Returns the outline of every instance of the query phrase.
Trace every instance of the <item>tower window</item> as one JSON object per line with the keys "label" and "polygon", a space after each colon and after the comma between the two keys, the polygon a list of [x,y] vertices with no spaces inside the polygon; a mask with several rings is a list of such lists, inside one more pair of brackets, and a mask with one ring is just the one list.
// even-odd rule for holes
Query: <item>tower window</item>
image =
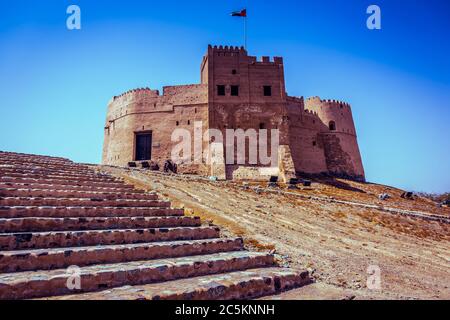
{"label": "tower window", "polygon": [[272,96],[272,87],[270,86],[264,86],[264,96]]}
{"label": "tower window", "polygon": [[239,86],[235,85],[232,85],[231,88],[231,96],[239,96]]}
{"label": "tower window", "polygon": [[176,126],[179,126],[180,124],[180,122],[178,121],[176,121]]}
{"label": "tower window", "polygon": [[317,142],[315,141],[313,141],[313,146],[316,146],[317,144]]}
{"label": "tower window", "polygon": [[336,131],[336,123],[334,121],[330,121],[329,123],[329,127],[330,131]]}
{"label": "tower window", "polygon": [[235,69],[233,69],[232,72],[233,75],[236,75],[237,74],[237,70]]}
{"label": "tower window", "polygon": [[218,96],[225,96],[225,85],[218,85],[217,88],[217,92]]}

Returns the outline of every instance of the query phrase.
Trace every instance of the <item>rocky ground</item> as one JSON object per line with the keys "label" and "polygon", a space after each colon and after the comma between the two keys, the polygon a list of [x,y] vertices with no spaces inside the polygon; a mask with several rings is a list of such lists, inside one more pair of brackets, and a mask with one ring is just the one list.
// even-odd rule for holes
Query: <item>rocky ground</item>
{"label": "rocky ground", "polygon": [[[208,223],[219,225],[227,235],[243,237],[247,246],[262,251],[275,252],[281,265],[297,268],[308,268],[316,280],[316,284],[286,293],[274,299],[450,299],[450,224],[442,222],[402,215],[394,212],[408,210],[419,211],[424,215],[450,217],[450,208],[438,208],[435,203],[425,198],[407,200],[400,198],[401,190],[380,185],[357,183],[339,179],[315,181],[311,187],[298,190],[276,189],[267,189],[265,184],[257,184],[237,182],[215,182],[192,176],[174,176],[136,170],[101,167],[101,169],[122,177],[141,188],[154,190],[172,201],[176,207],[184,207],[190,214],[199,216]],[[378,266],[381,271],[381,290],[368,290],[367,283],[369,266]],[[378,195],[385,192],[392,196],[388,201],[378,201]],[[344,202],[358,202],[353,204]]]}

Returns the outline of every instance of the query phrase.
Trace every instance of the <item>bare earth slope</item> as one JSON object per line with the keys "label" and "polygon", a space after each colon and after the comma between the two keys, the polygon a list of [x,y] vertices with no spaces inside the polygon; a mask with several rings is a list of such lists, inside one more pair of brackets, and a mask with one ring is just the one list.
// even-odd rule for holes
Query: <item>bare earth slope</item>
{"label": "bare earth slope", "polygon": [[[445,221],[436,221],[398,214],[402,210],[411,210],[448,219],[450,212],[448,208],[437,208],[435,204],[427,199],[405,200],[400,198],[401,190],[372,184],[364,184],[342,180],[315,182],[310,189],[290,191],[283,188],[270,191],[263,185],[258,186],[246,183],[214,182],[199,177],[170,175],[134,170],[99,167],[103,170],[124,178],[139,188],[154,190],[180,207],[185,207],[189,212],[220,226],[231,235],[244,237],[247,246],[257,250],[275,251],[281,263],[292,267],[309,268],[316,280],[316,284],[272,298],[289,299],[340,299],[344,298],[397,299],[450,299],[450,224]],[[367,267],[377,265],[381,270],[381,290],[369,290],[366,285],[368,277]],[[388,192],[393,198],[381,203],[376,197],[382,192]],[[360,206],[335,201],[359,202]],[[376,206],[388,207],[388,211]],[[373,209],[362,205],[373,205]]]}

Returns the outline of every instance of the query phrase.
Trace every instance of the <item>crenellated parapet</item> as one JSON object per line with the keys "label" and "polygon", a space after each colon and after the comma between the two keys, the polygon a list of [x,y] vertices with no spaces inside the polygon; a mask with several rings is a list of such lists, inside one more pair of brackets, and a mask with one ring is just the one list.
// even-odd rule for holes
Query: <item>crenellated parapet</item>
{"label": "crenellated parapet", "polygon": [[129,90],[117,96],[115,96],[114,95],[113,100],[119,99],[123,97],[139,95],[145,94],[149,94],[153,96],[159,96],[159,91],[157,90],[151,90],[151,89],[147,87],[145,88],[140,88]]}
{"label": "crenellated parapet", "polygon": [[245,52],[245,53],[247,52],[243,46],[239,47],[240,46],[227,46],[219,45],[221,46],[213,45],[215,46],[209,45],[208,48],[208,50],[218,52]]}
{"label": "crenellated parapet", "polygon": [[107,117],[109,122],[127,115],[131,114],[151,112],[151,113],[166,112],[171,112],[177,106],[185,106],[203,104],[207,104],[207,86],[202,84],[195,84],[193,85],[167,86],[163,88],[163,93],[161,96],[159,90],[152,90],[149,88],[141,88],[130,90],[110,100],[108,107],[108,113]]}
{"label": "crenellated parapet", "polygon": [[332,99],[320,99],[322,98],[315,96],[317,97],[311,97],[307,99],[306,100],[306,104],[311,107],[317,106],[322,107],[332,107],[352,109],[349,103],[343,101]]}
{"label": "crenellated parapet", "polygon": [[286,99],[288,103],[295,103],[303,105],[304,103],[304,99],[303,95],[302,97],[291,96],[287,96]]}
{"label": "crenellated parapet", "polygon": [[218,56],[227,57],[234,57],[239,56],[248,58],[248,63],[255,65],[283,65],[283,57],[277,57],[261,56],[263,57],[248,56],[247,52],[244,47],[230,46],[213,46],[209,45],[208,50],[208,54]]}

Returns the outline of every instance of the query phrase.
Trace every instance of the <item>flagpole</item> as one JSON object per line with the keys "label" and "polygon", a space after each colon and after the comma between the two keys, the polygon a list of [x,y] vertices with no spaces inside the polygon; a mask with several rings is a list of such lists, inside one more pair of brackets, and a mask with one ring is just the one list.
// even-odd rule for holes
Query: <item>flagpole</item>
{"label": "flagpole", "polygon": [[247,45],[247,15],[244,19],[244,41],[245,47],[244,45],[245,50],[247,50],[248,52]]}

